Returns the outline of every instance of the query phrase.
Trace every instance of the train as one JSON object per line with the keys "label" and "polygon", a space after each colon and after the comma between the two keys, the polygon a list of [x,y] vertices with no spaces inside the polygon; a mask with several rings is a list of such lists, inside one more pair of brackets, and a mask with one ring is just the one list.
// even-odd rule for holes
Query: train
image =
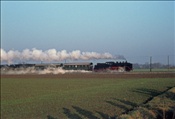
{"label": "train", "polygon": [[132,63],[126,62],[128,61],[125,61],[121,62],[110,62],[100,63],[96,63],[94,66],[92,62],[84,62],[76,63],[78,62],[74,63],[49,63],[33,64],[24,64],[26,63],[19,64],[3,65],[0,66],[1,70],[7,70],[11,69],[12,70],[20,69],[32,67],[37,70],[43,70],[49,68],[61,68],[65,70],[79,70],[92,71],[97,72],[114,71],[122,71],[129,72],[133,70],[133,68]]}

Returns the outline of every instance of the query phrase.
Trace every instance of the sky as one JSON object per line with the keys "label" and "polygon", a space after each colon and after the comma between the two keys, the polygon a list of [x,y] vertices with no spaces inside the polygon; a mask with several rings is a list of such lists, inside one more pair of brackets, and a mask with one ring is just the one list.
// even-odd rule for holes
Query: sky
{"label": "sky", "polygon": [[82,52],[86,52],[109,53],[113,55],[123,55],[128,61],[136,63],[136,62],[141,63],[149,62],[150,55],[153,57],[154,62],[159,62],[167,63],[167,55],[170,59],[170,63],[175,64],[175,39],[174,32],[175,26],[174,22],[175,10],[175,1],[101,1],[31,1],[1,1],[1,49],[7,52],[10,50],[17,50],[21,52],[25,49],[29,49],[36,48],[45,51],[49,49],[55,49],[58,51],[66,50],[67,52],[71,52],[75,50],[79,50]]}

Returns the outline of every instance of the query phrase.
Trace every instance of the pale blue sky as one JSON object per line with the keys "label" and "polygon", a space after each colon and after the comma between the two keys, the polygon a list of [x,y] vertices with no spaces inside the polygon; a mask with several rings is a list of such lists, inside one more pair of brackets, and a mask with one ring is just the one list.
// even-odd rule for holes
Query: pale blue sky
{"label": "pale blue sky", "polygon": [[[145,57],[154,56],[159,58],[163,56],[166,60],[167,55],[174,57],[175,53],[174,24],[175,1],[162,2],[158,1],[154,2],[144,1],[136,2],[138,1],[109,1],[111,2],[103,1],[67,1],[65,2],[61,1],[57,2],[41,1],[36,2],[32,1],[25,2],[23,1],[1,1],[1,48],[7,51],[13,49],[21,51],[26,48],[30,49],[35,48],[45,50],[53,48],[57,49],[58,51],[63,49],[69,51],[75,50],[88,51],[92,51],[101,53],[108,52],[114,55],[124,55],[129,61],[136,62],[142,60],[145,62]],[[174,58],[170,60],[173,62]]]}

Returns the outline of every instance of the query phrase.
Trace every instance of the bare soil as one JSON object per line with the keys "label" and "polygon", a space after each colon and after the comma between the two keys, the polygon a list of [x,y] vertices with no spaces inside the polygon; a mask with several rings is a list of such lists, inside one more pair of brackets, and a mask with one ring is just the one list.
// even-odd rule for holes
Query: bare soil
{"label": "bare soil", "polygon": [[97,73],[91,72],[93,73],[73,73],[57,74],[1,74],[1,78],[47,78],[64,79],[69,79],[78,78],[83,79],[90,78],[94,79],[92,78],[110,78],[108,79],[115,78],[120,78],[125,79],[132,78],[130,79],[135,78],[175,78],[175,73],[173,72],[144,72],[140,73],[132,72],[126,73],[128,72],[122,73]]}

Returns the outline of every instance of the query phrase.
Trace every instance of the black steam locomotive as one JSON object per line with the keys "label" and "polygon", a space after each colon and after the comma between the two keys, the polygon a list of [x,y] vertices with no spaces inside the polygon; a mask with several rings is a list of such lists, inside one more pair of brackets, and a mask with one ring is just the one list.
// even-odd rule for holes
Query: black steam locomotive
{"label": "black steam locomotive", "polygon": [[106,70],[113,71],[127,71],[128,72],[132,70],[133,68],[131,63],[128,63],[127,61],[125,62],[112,62],[100,63],[96,63],[98,64],[94,66],[94,71],[97,71],[95,72],[100,71],[108,71]]}

